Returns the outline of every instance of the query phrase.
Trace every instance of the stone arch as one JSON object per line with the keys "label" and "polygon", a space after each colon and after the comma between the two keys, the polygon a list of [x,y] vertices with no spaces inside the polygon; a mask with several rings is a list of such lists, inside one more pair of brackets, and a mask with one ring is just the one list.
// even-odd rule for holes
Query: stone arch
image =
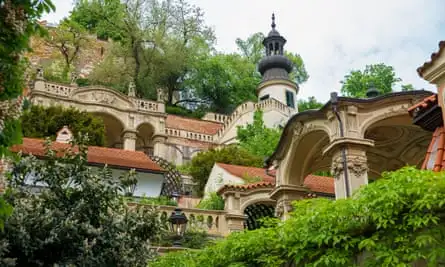
{"label": "stone arch", "polygon": [[319,123],[310,123],[306,124],[300,123],[294,126],[292,141],[289,149],[283,161],[284,164],[280,164],[281,169],[278,173],[279,184],[283,184],[301,186],[304,182],[304,178],[311,173],[318,170],[329,170],[331,163],[330,156],[321,154],[325,147],[330,143],[330,131],[323,123],[317,122]]}
{"label": "stone arch", "polygon": [[364,122],[362,129],[363,138],[374,141],[374,146],[368,148],[366,152],[369,169],[368,174],[368,179],[375,179],[379,177],[382,171],[390,171],[398,169],[407,165],[419,166],[423,160],[427,150],[429,143],[431,139],[432,133],[412,124],[411,118],[405,109],[405,112],[394,112],[394,114],[389,114],[377,116]]}
{"label": "stone arch", "polygon": [[154,135],[156,131],[156,129],[151,123],[147,122],[142,122],[144,123],[139,124],[136,129],[137,135],[136,146],[136,150],[143,151],[148,154],[152,154],[153,152],[153,147],[154,145],[152,141]]}
{"label": "stone arch", "polygon": [[106,146],[109,147],[121,148],[122,144],[122,133],[125,128],[125,123],[117,116],[113,114],[108,112],[104,112],[92,111],[93,112],[88,112],[90,113],[101,118],[103,120],[105,127],[106,142],[105,143]]}

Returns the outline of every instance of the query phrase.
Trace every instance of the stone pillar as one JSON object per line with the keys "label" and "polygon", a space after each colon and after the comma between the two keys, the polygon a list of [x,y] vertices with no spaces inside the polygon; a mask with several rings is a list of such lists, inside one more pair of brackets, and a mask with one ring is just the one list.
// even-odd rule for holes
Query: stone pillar
{"label": "stone pillar", "polygon": [[307,197],[310,191],[307,187],[303,186],[289,185],[284,185],[284,184],[276,187],[270,194],[270,198],[276,200],[276,212],[275,216],[281,220],[285,220],[291,217],[289,213],[293,210],[292,203],[294,201],[301,200]]}
{"label": "stone pillar", "polygon": [[248,217],[239,209],[241,208],[240,201],[241,196],[239,192],[231,191],[227,191],[229,192],[224,193],[223,197],[225,201],[225,211],[227,212],[225,216],[226,220],[226,226],[228,233],[244,230],[244,223]]}
{"label": "stone pillar", "polygon": [[[339,199],[349,197],[358,189],[363,185],[368,184],[368,168],[366,152],[367,149],[374,146],[373,140],[353,138],[338,138],[332,142],[323,152],[325,155],[332,156],[331,173],[335,179],[335,191],[336,199]],[[347,169],[345,174],[343,161],[344,163],[343,149],[345,149],[346,161],[346,165]]]}
{"label": "stone pillar", "polygon": [[163,134],[155,134],[153,137],[153,145],[154,143],[153,150],[153,155],[156,156],[166,159],[167,153],[167,147],[165,143],[167,139],[167,135]]}
{"label": "stone pillar", "polygon": [[135,151],[136,149],[137,132],[133,130],[124,130],[123,133],[123,148],[124,150],[128,150]]}

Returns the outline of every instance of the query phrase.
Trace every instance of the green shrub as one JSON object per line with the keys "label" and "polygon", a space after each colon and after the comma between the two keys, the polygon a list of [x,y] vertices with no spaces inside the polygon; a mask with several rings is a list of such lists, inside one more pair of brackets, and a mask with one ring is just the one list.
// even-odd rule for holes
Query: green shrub
{"label": "green shrub", "polygon": [[200,196],[204,195],[203,194],[204,188],[206,184],[211,171],[215,163],[215,162],[222,163],[246,166],[259,167],[263,167],[263,161],[262,157],[256,156],[251,154],[247,151],[235,145],[227,146],[220,149],[212,149],[198,153],[195,157],[192,158],[189,168],[189,172],[192,177],[193,181],[197,184],[197,191]]}
{"label": "green shrub", "polygon": [[46,107],[35,105],[33,105],[21,115],[21,119],[24,137],[41,138],[49,137],[54,141],[57,133],[57,132],[65,126],[68,126],[75,136],[80,132],[84,134],[88,134],[89,140],[87,145],[104,146],[105,144],[105,127],[102,119],[89,113],[72,108],[64,108],[61,106],[56,106]]}
{"label": "green shrub", "polygon": [[321,198],[298,201],[294,203],[294,212],[289,219],[266,228],[232,234],[224,240],[197,252],[172,253],[160,258],[149,267],[166,266],[174,267],[221,266],[281,266],[285,263],[294,262],[295,266],[357,266],[357,256],[365,255],[363,266],[412,266],[413,262],[425,260],[429,266],[443,266],[445,258],[445,172],[420,171],[410,166],[400,170],[383,174],[381,179],[358,190],[351,198],[333,201]]}
{"label": "green shrub", "polygon": [[224,210],[225,203],[222,197],[217,194],[216,192],[212,192],[209,196],[208,198],[202,199],[198,205],[197,204],[197,208],[201,209],[210,210]]}
{"label": "green shrub", "polygon": [[176,115],[193,118],[201,118],[205,115],[205,111],[201,109],[196,110],[194,111],[178,106],[173,106],[167,105],[166,108],[166,113]]}
{"label": "green shrub", "polygon": [[145,197],[145,196],[140,199],[136,201],[140,203],[141,204],[149,205],[153,205],[160,206],[158,205],[171,206],[176,206],[178,205],[176,201],[172,200],[172,199],[165,196],[155,197]]}

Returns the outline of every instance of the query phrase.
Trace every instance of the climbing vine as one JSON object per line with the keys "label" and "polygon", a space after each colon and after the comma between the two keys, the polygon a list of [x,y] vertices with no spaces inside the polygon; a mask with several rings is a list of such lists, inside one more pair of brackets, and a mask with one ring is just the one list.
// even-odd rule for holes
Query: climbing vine
{"label": "climbing vine", "polygon": [[199,251],[189,251],[178,253],[172,253],[160,258],[150,266],[194,267],[199,266],[285,266],[293,262],[297,266],[357,266],[361,261],[367,266],[409,266],[413,263],[423,262],[433,266],[444,264],[445,256],[445,173],[418,170],[409,166],[400,170],[383,174],[381,179],[359,190],[350,199],[333,201],[325,199],[312,199],[295,202],[292,217],[284,222],[278,222],[276,226],[232,234],[225,240]]}

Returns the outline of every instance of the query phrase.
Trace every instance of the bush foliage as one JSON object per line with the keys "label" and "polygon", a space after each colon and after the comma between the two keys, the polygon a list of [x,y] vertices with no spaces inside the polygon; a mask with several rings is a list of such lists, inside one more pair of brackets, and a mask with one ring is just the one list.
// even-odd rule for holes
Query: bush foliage
{"label": "bush foliage", "polygon": [[0,266],[145,266],[150,257],[149,249],[150,241],[165,232],[157,211],[152,208],[140,206],[131,209],[126,205],[123,193],[129,182],[134,181],[134,173],[131,172],[117,179],[107,167],[97,170],[88,166],[86,146],[81,144],[76,147],[77,152],[72,148],[65,152],[63,157],[56,157],[57,152],[50,150],[48,141],[45,161],[39,160],[34,157],[26,157],[14,164],[12,173],[9,178],[6,199],[14,208],[11,216],[5,221],[4,232],[0,232]]}
{"label": "bush foliage", "polygon": [[197,208],[201,209],[210,210],[224,210],[225,203],[222,197],[217,194],[216,192],[212,192],[209,196],[210,197],[202,199],[198,205],[197,204]]}
{"label": "bush foliage", "polygon": [[230,164],[246,166],[261,167],[263,166],[263,160],[261,157],[255,156],[251,154],[246,150],[235,145],[227,146],[220,149],[212,149],[202,152],[198,153],[195,157],[193,157],[187,169],[189,174],[192,176],[193,180],[197,185],[197,192],[202,196],[203,192],[209,176],[213,167],[216,162]]}
{"label": "bush foliage", "polygon": [[445,172],[420,171],[409,166],[400,170],[383,174],[381,179],[360,189],[349,199],[333,201],[319,198],[294,202],[294,212],[289,220],[277,222],[276,226],[232,234],[225,240],[196,253],[191,251],[169,254],[161,258],[150,267],[165,266],[177,267],[260,266],[276,266],[293,261],[296,266],[358,266],[357,256],[361,256],[366,266],[412,266],[411,263],[425,261],[431,266],[443,266],[445,257]]}
{"label": "bush foliage", "polygon": [[21,118],[23,130],[23,135],[26,137],[41,138],[49,137],[54,141],[57,133],[57,132],[65,126],[68,126],[75,136],[79,133],[88,134],[88,145],[102,146],[105,145],[105,127],[102,119],[84,111],[80,111],[73,108],[64,108],[61,106],[55,106],[45,107],[36,105],[32,105],[29,109],[22,114]]}

